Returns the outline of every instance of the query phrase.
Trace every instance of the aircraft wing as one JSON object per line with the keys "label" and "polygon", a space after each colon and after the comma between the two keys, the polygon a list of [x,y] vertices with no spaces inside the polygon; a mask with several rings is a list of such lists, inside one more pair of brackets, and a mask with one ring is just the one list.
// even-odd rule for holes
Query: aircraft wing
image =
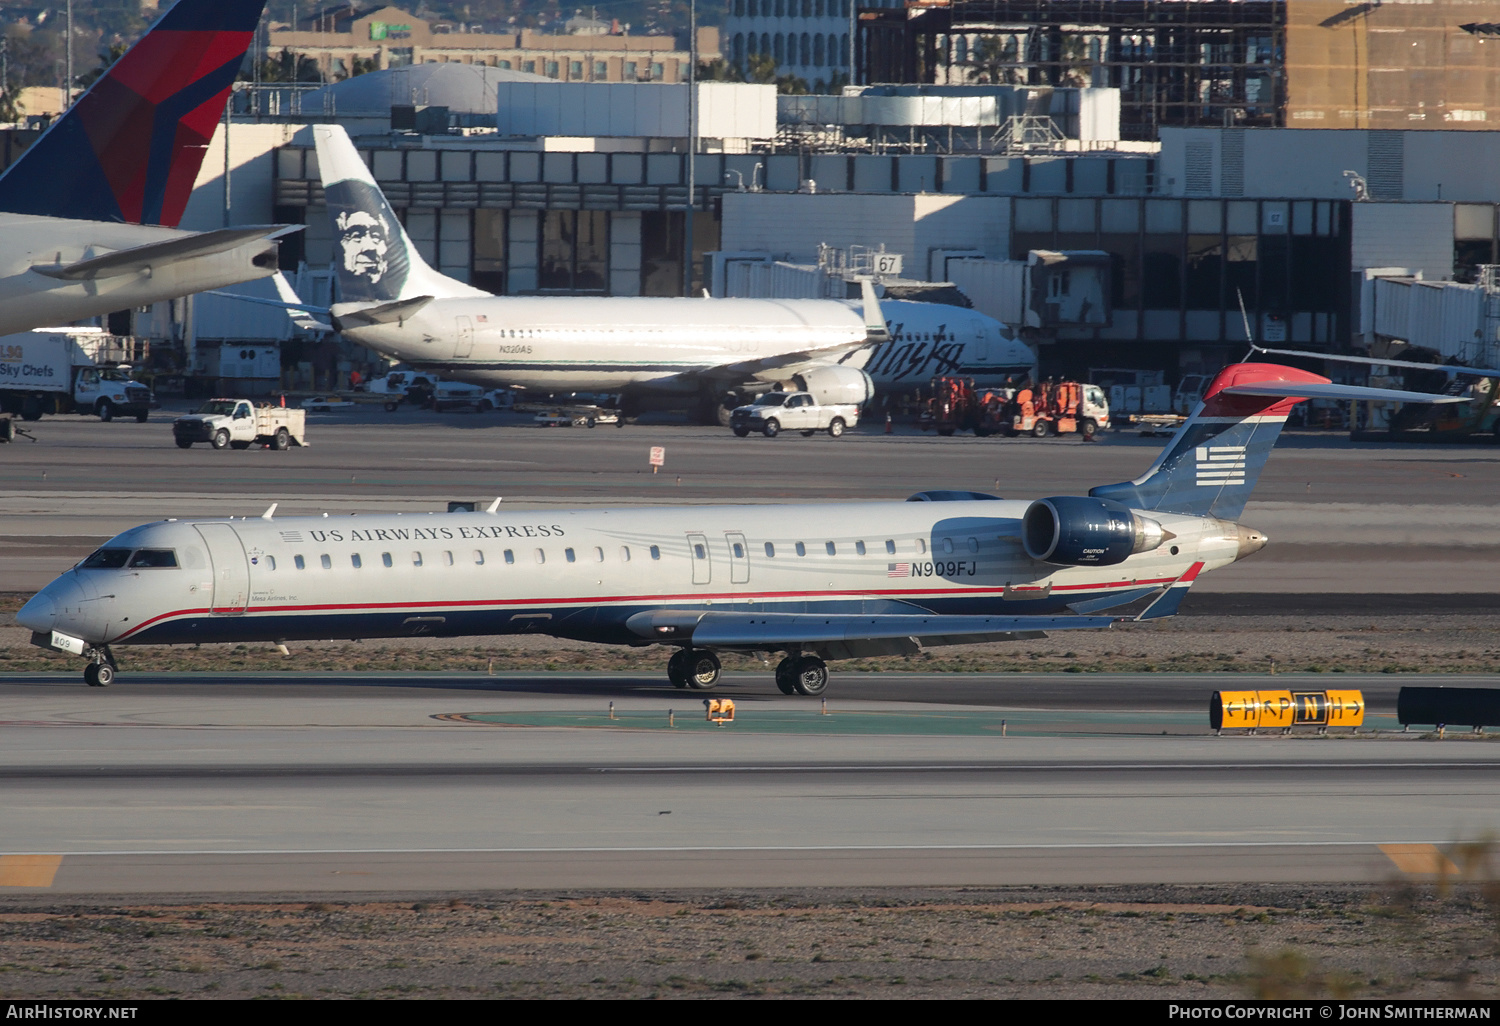
{"label": "aircraft wing", "polygon": [[41,275],[65,281],[97,280],[144,273],[159,268],[231,251],[246,243],[260,239],[272,240],[303,226],[269,225],[215,230],[201,233],[187,233],[162,241],[118,251],[64,265],[33,265],[32,270]]}
{"label": "aircraft wing", "polygon": [[627,627],[642,637],[657,641],[691,641],[694,645],[725,649],[779,648],[796,644],[841,658],[864,655],[914,653],[924,647],[1044,638],[1049,631],[1106,628],[1122,618],[1111,616],[995,616],[912,614],[833,615],[663,609],[644,611],[628,618]]}

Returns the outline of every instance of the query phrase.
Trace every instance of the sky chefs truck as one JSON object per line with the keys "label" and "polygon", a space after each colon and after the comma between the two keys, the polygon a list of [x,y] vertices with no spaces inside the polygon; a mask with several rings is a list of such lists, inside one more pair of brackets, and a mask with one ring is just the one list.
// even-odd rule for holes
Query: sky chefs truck
{"label": "sky chefs truck", "polygon": [[0,337],[0,408],[34,422],[46,412],[78,412],[108,421],[117,416],[132,416],[143,423],[149,416],[150,389],[132,380],[127,372],[96,364],[82,343],[102,334],[96,329],[92,334],[76,329],[41,329]]}

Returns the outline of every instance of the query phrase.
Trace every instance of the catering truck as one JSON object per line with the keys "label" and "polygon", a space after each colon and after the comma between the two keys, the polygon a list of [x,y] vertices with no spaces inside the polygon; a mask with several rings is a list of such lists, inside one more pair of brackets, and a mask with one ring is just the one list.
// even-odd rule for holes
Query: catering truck
{"label": "catering truck", "polygon": [[138,422],[148,420],[151,390],[131,379],[129,372],[96,363],[85,344],[104,336],[98,329],[41,329],[0,337],[0,411],[18,413],[25,420],[36,421],[46,412],[75,412],[109,421],[118,416],[133,416]]}

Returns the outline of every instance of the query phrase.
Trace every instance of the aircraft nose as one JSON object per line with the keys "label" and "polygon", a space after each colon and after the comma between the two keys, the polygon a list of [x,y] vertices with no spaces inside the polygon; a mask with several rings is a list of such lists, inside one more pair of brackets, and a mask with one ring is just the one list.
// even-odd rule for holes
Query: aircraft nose
{"label": "aircraft nose", "polygon": [[48,594],[48,589],[44,589],[23,605],[16,615],[16,620],[21,626],[38,633],[50,633],[56,621],[57,606]]}

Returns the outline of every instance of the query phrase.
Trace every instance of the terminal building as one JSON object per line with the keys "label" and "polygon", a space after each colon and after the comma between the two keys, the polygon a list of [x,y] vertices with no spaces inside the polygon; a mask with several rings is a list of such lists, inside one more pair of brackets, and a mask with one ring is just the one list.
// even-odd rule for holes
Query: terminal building
{"label": "terminal building", "polygon": [[[282,246],[283,267],[308,302],[328,301],[332,249],[309,123],[343,122],[425,258],[444,273],[500,295],[676,295],[761,289],[761,294],[844,295],[851,268],[869,269],[872,252],[900,259],[885,284],[903,294],[928,282],[1005,321],[1037,346],[1043,373],[1084,377],[1094,368],[1141,368],[1167,377],[1208,372],[1244,355],[1248,339],[1336,352],[1416,339],[1445,356],[1493,365],[1499,309],[1491,267],[1500,263],[1500,141],[1482,85],[1500,37],[1462,28],[1481,5],[1445,0],[1426,5],[1379,4],[1345,19],[1345,6],[1256,0],[1127,0],[1039,5],[985,0],[991,16],[1018,17],[1030,8],[1193,13],[1194,53],[1203,56],[1209,20],[1228,19],[1228,87],[1194,79],[1200,104],[1139,106],[1151,89],[1102,56],[1089,74],[1035,57],[1006,68],[946,81],[849,86],[830,96],[777,96],[774,86],[699,82],[690,129],[685,83],[588,81],[431,56],[325,86],[292,104],[271,104],[274,85],[236,97],[236,118],[213,140],[184,227],[276,221],[307,225]],[[195,346],[199,338],[234,342],[234,328],[252,322],[202,299],[134,316],[135,330]],[[373,356],[283,325],[284,362],[326,387]],[[1445,55],[1431,74],[1410,76],[1401,93],[1371,61],[1402,32]],[[874,60],[864,29],[886,18],[967,17],[984,5],[957,0],[943,7],[857,8],[856,59]],[[751,18],[817,22],[818,11],[745,0],[744,27],[725,21],[727,57]],[[1024,295],[1018,266],[1045,265],[1048,296]],[[1431,300],[1450,311],[1433,323],[1397,312]],[[1323,66],[1306,55],[1301,36],[1325,40]],[[1122,48],[1136,36],[1106,27],[1098,38]],[[995,51],[978,36],[965,43],[969,56]],[[1245,94],[1252,64],[1269,84]],[[1357,32],[1359,67],[1343,41]],[[951,32],[936,52],[959,54]],[[690,200],[692,253],[684,252]]]}

